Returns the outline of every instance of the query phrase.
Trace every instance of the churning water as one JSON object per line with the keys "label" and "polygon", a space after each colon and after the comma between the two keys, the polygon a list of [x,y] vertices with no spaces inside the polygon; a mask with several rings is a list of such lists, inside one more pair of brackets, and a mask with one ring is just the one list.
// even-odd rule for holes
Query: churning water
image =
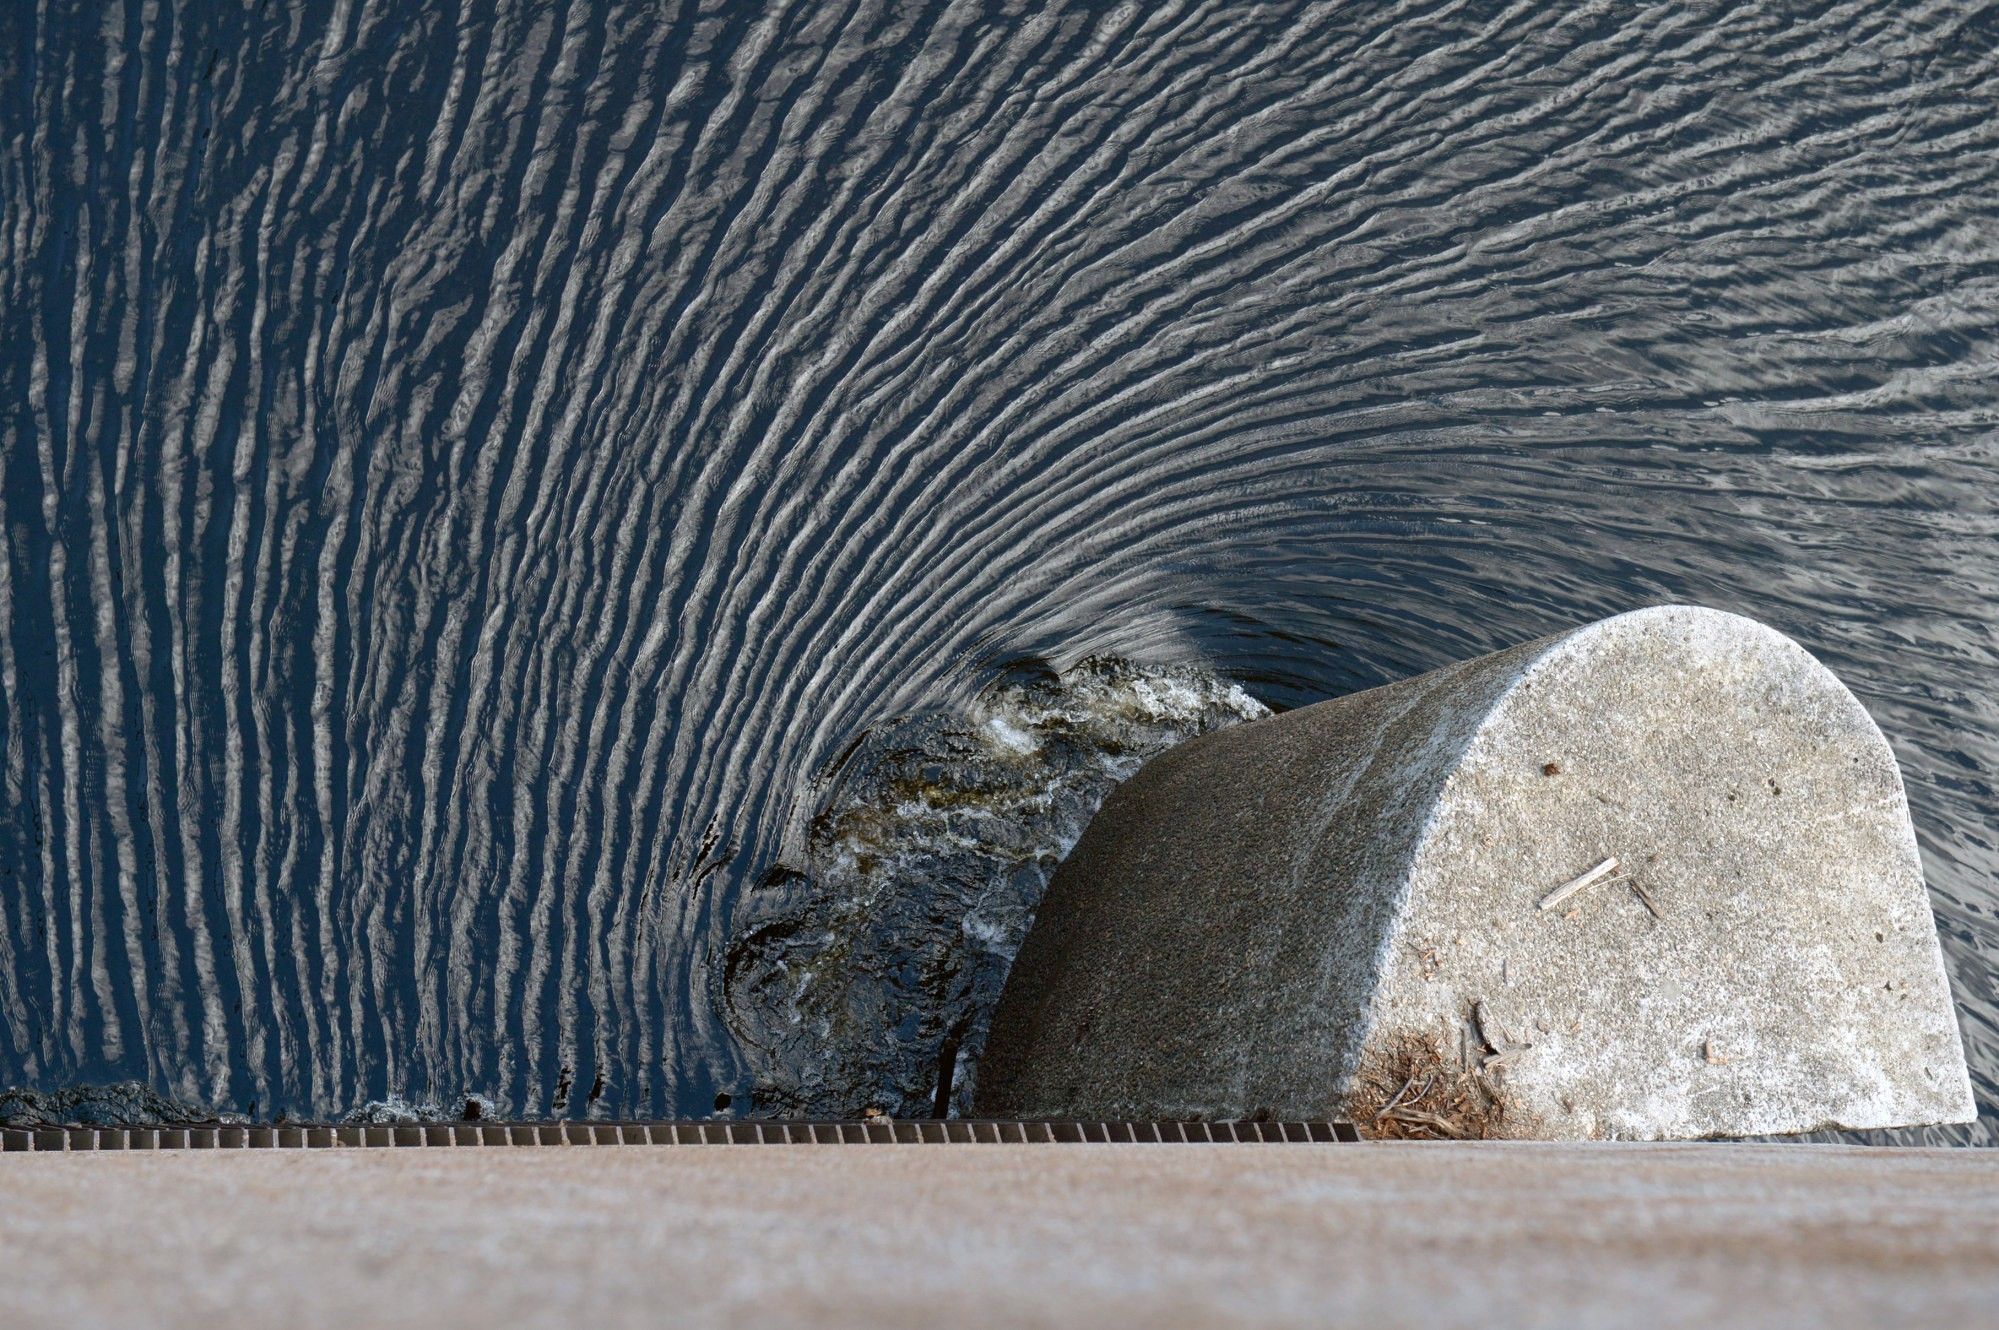
{"label": "churning water", "polygon": [[336,1113],[370,1098],[488,1094],[501,1111],[655,1115],[951,1101],[964,1093],[985,1002],[1046,871],[1109,781],[1156,746],[1236,717],[1372,685],[1644,603],[1683,599],[1754,614],[1803,640],[1869,703],[1902,759],[1986,1119],[1949,1139],[1991,1139],[1999,1120],[1999,489],[1999,13],[1963,4],[1021,3],[224,2],[88,6],[16,0],[0,21],[0,1086],[132,1078],[242,1112]]}

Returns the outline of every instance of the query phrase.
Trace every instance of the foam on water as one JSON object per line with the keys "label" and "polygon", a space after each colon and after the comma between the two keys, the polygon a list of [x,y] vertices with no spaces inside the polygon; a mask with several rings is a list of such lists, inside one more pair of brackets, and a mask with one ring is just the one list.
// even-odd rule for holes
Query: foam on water
{"label": "foam on water", "polygon": [[969,1106],[980,1052],[1001,985],[1050,876],[1108,792],[1150,756],[1188,738],[1268,712],[1240,688],[1192,667],[1146,667],[1095,657],[1064,671],[1010,679],[986,690],[966,708],[907,717],[876,729],[853,753],[815,818],[802,864],[778,873],[750,898],[728,955],[723,984],[730,1025],[750,1052],[751,1078],[743,1108],[754,1113],[856,1116],[871,1108],[902,1116],[946,1115]]}

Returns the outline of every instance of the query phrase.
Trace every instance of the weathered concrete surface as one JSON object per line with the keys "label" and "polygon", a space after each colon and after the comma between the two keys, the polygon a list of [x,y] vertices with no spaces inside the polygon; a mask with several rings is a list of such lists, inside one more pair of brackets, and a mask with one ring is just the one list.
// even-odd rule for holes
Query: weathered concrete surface
{"label": "weathered concrete surface", "polygon": [[12,1329],[147,1326],[200,1330],[474,1326],[713,1327],[1148,1326],[1696,1327],[1979,1326],[1999,1307],[1999,1154],[1974,1151],[1870,1151],[1854,1147],[1395,1143],[1363,1146],[759,1147],[11,1156],[0,1159],[0,1324]]}
{"label": "weathered concrete surface", "polygon": [[[1660,1139],[1964,1121],[1975,1115],[1963,1053],[1899,774],[1889,748],[1859,702],[1798,644],[1752,621],[1710,610],[1670,607],[1639,611],[1400,683],[1210,735],[1168,751],[1113,794],[1053,881],[1007,985],[979,1073],[982,1115],[1124,1117],[1350,1116],[1377,1134]],[[1560,886],[1614,855],[1626,877],[1581,890],[1555,910],[1538,908]]]}

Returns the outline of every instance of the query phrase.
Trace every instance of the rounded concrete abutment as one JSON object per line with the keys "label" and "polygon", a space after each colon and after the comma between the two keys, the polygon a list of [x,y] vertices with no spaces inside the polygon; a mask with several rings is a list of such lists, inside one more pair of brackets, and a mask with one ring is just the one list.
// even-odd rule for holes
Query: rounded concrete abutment
{"label": "rounded concrete abutment", "polygon": [[1052,882],[1005,990],[980,1069],[979,1113],[992,1116],[1126,1118],[1346,1117],[1376,1136],[1666,1139],[1965,1121],[1974,1115],[1964,1057],[1899,773],[1886,741],[1855,697],[1803,647],[1735,614],[1674,605],[1637,611],[1399,683],[1211,734],[1162,754],[1112,795]]}

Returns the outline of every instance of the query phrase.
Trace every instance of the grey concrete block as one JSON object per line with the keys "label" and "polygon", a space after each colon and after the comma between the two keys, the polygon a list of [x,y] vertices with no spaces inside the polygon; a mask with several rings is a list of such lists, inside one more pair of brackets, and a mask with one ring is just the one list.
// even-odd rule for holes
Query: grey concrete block
{"label": "grey concrete block", "polygon": [[[1082,1118],[1352,1118],[1367,1135],[1666,1139],[1965,1121],[1975,1116],[1961,1043],[1899,772],[1887,744],[1859,702],[1796,642],[1742,617],[1686,606],[1642,610],[1396,684],[1208,735],[1162,754],[1112,795],[1053,881],[1009,979],[980,1069],[979,1115]],[[1557,891],[1612,858],[1619,867],[1561,897]]]}

